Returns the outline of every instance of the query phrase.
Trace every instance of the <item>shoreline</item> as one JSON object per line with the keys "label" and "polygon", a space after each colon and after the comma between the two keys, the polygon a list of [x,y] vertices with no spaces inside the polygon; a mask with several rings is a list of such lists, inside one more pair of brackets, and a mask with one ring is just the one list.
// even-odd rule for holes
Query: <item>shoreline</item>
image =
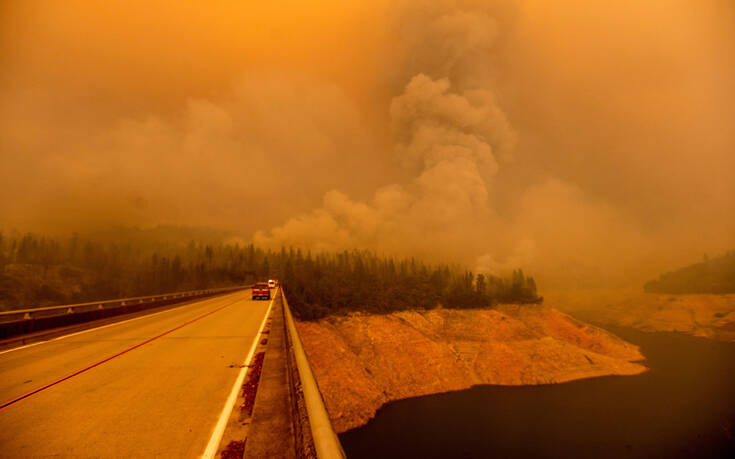
{"label": "shoreline", "polygon": [[542,305],[499,305],[486,309],[459,310],[439,308],[432,310],[411,310],[382,315],[355,313],[341,317],[330,317],[313,322],[298,322],[298,328],[336,431],[341,433],[367,423],[379,408],[389,402],[428,395],[464,390],[479,385],[521,386],[565,383],[578,380],[614,375],[631,375],[644,373],[649,369],[640,362],[646,359],[637,347],[600,328],[579,321],[555,309]]}

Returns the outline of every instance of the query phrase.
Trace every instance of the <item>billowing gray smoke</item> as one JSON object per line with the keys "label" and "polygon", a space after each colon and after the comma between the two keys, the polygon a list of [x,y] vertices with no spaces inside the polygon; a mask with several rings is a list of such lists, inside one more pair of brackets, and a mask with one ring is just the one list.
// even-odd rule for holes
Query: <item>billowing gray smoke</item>
{"label": "billowing gray smoke", "polygon": [[[392,253],[417,254],[465,262],[488,248],[488,237],[492,232],[494,216],[488,200],[488,183],[498,171],[500,158],[509,158],[515,142],[515,135],[489,87],[452,88],[450,76],[460,66],[467,68],[466,59],[479,57],[490,50],[496,35],[496,25],[485,13],[458,11],[450,8],[431,18],[424,18],[427,29],[420,32],[430,43],[418,43],[420,50],[435,49],[440,59],[427,65],[429,71],[442,77],[434,78],[422,73],[413,76],[402,93],[394,98],[390,105],[390,117],[394,140],[394,153],[396,162],[416,175],[410,183],[384,186],[377,190],[369,203],[359,202],[336,190],[325,194],[323,207],[310,214],[291,219],[282,226],[254,235],[257,243],[273,246],[294,245],[320,249],[344,249],[356,247],[384,250]],[[462,81],[483,81],[470,75]]]}
{"label": "billowing gray smoke", "polygon": [[523,266],[543,285],[639,284],[662,271],[735,246],[735,64],[735,6],[718,0],[648,2],[492,0],[378,0],[371,2],[226,2],[215,8],[207,3],[133,0],[97,3],[80,0],[50,0],[43,3],[6,0],[0,10],[0,228],[65,233],[113,226],[197,225],[220,228],[269,246],[292,245],[316,250],[360,248],[464,264],[478,271],[497,272]]}
{"label": "billowing gray smoke", "polygon": [[463,259],[475,252],[493,219],[493,213],[489,206],[487,183],[498,171],[497,152],[507,152],[513,143],[513,134],[492,93],[486,90],[474,90],[459,94],[451,92],[448,78],[434,80],[420,73],[408,83],[404,93],[393,100],[390,111],[396,139],[395,154],[399,163],[408,168],[417,170],[418,174],[409,184],[384,186],[376,191],[370,203],[355,202],[339,191],[331,191],[324,197],[324,206],[309,215],[293,219],[267,234],[260,232],[254,237],[257,243],[271,245],[303,245],[317,249],[343,249],[358,247],[386,250],[392,252],[448,257],[456,261]]}
{"label": "billowing gray smoke", "polygon": [[[482,272],[499,272],[525,265],[546,281],[570,285],[585,285],[591,282],[626,283],[646,275],[651,247],[671,238],[671,233],[661,234],[630,221],[632,217],[604,200],[604,194],[587,192],[567,174],[549,174],[548,170],[539,170],[548,146],[527,141],[516,165],[513,153],[518,138],[496,97],[497,75],[505,70],[493,65],[508,59],[493,54],[502,31],[490,14],[487,2],[433,2],[429,5],[407,2],[397,22],[403,50],[396,59],[399,77],[407,78],[403,92],[390,102],[394,160],[414,177],[408,182],[380,187],[369,201],[354,200],[336,189],[325,194],[322,208],[289,220],[281,226],[255,234],[255,242],[272,246],[293,245],[317,249],[367,248],[392,253],[413,254],[465,263]],[[594,190],[597,185],[588,181],[610,165],[590,163],[576,166],[580,173],[579,182]],[[534,170],[535,177],[519,190],[508,192],[503,185],[523,183],[512,176]],[[510,93],[520,89],[506,82],[501,86]],[[567,135],[586,137],[585,132],[573,131]],[[629,184],[621,181],[620,190],[628,189]],[[597,145],[589,147],[592,159]],[[498,184],[497,175],[505,176],[503,182]],[[574,61],[558,65],[573,67]],[[544,84],[543,75],[534,84]],[[521,90],[534,91],[534,85]],[[553,127],[554,118],[546,122]],[[505,201],[503,210],[496,208]]]}

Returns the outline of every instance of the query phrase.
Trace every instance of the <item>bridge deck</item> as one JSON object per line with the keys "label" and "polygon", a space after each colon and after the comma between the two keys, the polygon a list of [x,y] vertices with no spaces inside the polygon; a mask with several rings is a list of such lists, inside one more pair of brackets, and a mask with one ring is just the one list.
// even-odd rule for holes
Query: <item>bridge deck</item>
{"label": "bridge deck", "polygon": [[[216,297],[59,339],[0,353],[0,403],[7,403],[39,388],[49,387],[0,409],[0,443],[3,454],[12,457],[35,456],[193,457],[201,454],[206,446],[249,349],[254,341],[268,305],[267,301],[251,302],[249,290]],[[82,373],[63,379],[78,371]]]}

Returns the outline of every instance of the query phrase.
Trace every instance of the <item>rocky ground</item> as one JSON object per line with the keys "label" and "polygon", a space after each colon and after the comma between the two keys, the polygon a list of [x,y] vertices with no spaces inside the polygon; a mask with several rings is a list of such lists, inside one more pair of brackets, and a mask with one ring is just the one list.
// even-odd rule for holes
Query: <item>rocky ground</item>
{"label": "rocky ground", "polygon": [[583,323],[555,309],[542,305],[502,305],[492,309],[468,310],[435,309],[428,311],[405,311],[384,315],[354,314],[343,317],[330,317],[314,322],[299,322],[298,327],[336,431],[342,432],[366,423],[384,403],[405,398],[464,389],[476,384],[527,385],[557,383],[578,379],[608,375],[633,375],[646,371],[646,367],[636,362],[645,359],[637,347],[602,329]]}

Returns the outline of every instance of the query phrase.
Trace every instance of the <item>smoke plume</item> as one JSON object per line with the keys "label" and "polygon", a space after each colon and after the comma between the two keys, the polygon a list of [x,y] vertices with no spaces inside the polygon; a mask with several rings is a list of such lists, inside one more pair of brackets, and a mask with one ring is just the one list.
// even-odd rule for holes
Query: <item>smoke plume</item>
{"label": "smoke plume", "polygon": [[523,266],[545,285],[636,284],[661,271],[735,246],[735,66],[729,56],[735,54],[735,10],[729,2],[681,0],[654,2],[458,0],[454,1],[286,2],[277,5],[221,2],[216,5],[174,2],[111,1],[102,6],[78,0],[37,2],[3,1],[0,18],[0,227],[62,233],[118,225],[198,225],[226,229],[265,246],[293,245],[314,250],[359,248],[461,263],[481,272],[498,272]]}

